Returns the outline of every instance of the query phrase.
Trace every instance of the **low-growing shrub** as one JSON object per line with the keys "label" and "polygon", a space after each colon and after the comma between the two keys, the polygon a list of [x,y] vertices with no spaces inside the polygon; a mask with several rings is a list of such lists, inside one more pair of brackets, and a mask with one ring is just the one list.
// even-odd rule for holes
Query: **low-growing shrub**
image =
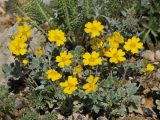
{"label": "low-growing shrub", "polygon": [[142,83],[141,75],[144,74],[148,77],[155,68],[152,64],[143,63],[143,60],[139,60],[139,54],[142,50],[143,44],[140,39],[136,36],[127,39],[122,36],[120,32],[116,31],[112,33],[107,33],[104,24],[97,20],[95,20],[86,23],[81,31],[84,31],[84,38],[78,42],[76,37],[68,37],[61,29],[57,28],[49,30],[46,37],[48,38],[44,46],[45,47],[37,48],[34,52],[29,44],[32,38],[32,29],[30,25],[31,21],[24,21],[23,19],[19,21],[17,34],[11,36],[11,41],[8,46],[9,49],[15,57],[15,62],[10,65],[4,64],[3,70],[6,75],[7,79],[18,80],[16,81],[23,79],[23,82],[32,90],[28,93],[28,97],[37,111],[42,111],[47,110],[51,111],[54,109],[64,115],[69,115],[75,112],[79,112],[86,113],[91,112],[99,114],[102,113],[110,118],[113,116],[122,116],[128,111],[128,107],[134,107],[136,108],[141,98],[137,93],[139,87]]}

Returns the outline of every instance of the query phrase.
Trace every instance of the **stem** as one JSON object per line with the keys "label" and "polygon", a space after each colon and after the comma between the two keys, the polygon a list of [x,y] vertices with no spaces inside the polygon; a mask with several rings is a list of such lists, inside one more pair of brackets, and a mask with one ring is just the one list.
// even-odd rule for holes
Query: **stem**
{"label": "stem", "polygon": [[124,65],[124,69],[123,80],[127,79],[126,78],[126,75],[129,67],[128,64],[126,68]]}
{"label": "stem", "polygon": [[36,2],[40,10],[44,17],[45,17],[46,21],[48,21],[48,18],[46,14],[43,10],[38,1],[36,0]]}
{"label": "stem", "polygon": [[97,75],[98,71],[98,66],[96,66],[96,71],[95,75]]}
{"label": "stem", "polygon": [[38,86],[38,85],[29,75],[30,80],[32,80],[32,81],[36,86],[37,88]]}

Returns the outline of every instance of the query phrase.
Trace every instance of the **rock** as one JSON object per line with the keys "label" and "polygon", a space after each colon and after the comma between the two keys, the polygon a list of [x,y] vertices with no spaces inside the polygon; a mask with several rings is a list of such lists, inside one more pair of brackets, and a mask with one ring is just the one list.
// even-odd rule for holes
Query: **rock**
{"label": "rock", "polygon": [[158,85],[157,87],[156,85],[150,89],[153,91],[159,91]]}
{"label": "rock", "polygon": [[6,12],[6,3],[5,2],[9,0],[0,0],[0,15],[4,15]]}
{"label": "rock", "polygon": [[58,116],[57,120],[65,120],[65,117],[59,114],[58,115]]}
{"label": "rock", "polygon": [[104,117],[100,116],[102,117],[98,117],[97,120],[109,120],[107,118],[103,116]]}
{"label": "rock", "polygon": [[154,102],[152,98],[145,98],[144,107],[146,108],[150,108],[151,110],[154,106]]}
{"label": "rock", "polygon": [[157,62],[158,60],[160,63],[160,50],[158,50],[155,52],[155,56]]}
{"label": "rock", "polygon": [[14,120],[9,116],[7,114],[4,118],[4,120]]}
{"label": "rock", "polygon": [[42,0],[45,4],[49,5],[51,1],[52,0]]}
{"label": "rock", "polygon": [[137,113],[143,115],[143,111],[141,107],[138,107],[137,110],[134,111]]}
{"label": "rock", "polygon": [[150,50],[147,50],[142,53],[142,57],[147,60],[154,62],[160,62],[160,50],[158,50],[155,52],[154,52]]}
{"label": "rock", "polygon": [[46,39],[44,35],[42,35],[42,33],[35,28],[33,28],[32,32],[33,30],[32,39],[30,42],[30,47],[29,52],[31,52],[35,51],[35,49],[39,48],[43,48],[46,41]]}
{"label": "rock", "polygon": [[7,47],[10,41],[10,36],[16,33],[17,25],[16,23],[15,25],[9,28],[4,30],[4,32],[0,33],[0,84],[6,85],[7,84],[7,80],[5,80],[4,75],[2,69],[2,65],[5,64],[9,64],[13,62],[14,60],[14,58],[8,48],[9,47]]}
{"label": "rock", "polygon": [[16,109],[20,109],[24,107],[25,105],[25,100],[22,98],[17,98],[15,102],[15,107]]}
{"label": "rock", "polygon": [[147,60],[154,62],[155,61],[155,57],[153,56],[155,56],[153,51],[149,50],[147,50],[142,53],[142,57]]}
{"label": "rock", "polygon": [[[21,6],[26,4],[28,1],[29,0],[17,0],[18,5],[22,5]],[[51,1],[52,0],[41,0],[47,5],[49,5]]]}
{"label": "rock", "polygon": [[143,110],[144,116],[149,117],[153,117],[154,115],[154,113],[152,109],[147,108],[143,108]]}
{"label": "rock", "polygon": [[70,117],[66,120],[90,120],[88,117],[88,116],[83,115],[79,113],[73,113],[73,115],[69,116]]}

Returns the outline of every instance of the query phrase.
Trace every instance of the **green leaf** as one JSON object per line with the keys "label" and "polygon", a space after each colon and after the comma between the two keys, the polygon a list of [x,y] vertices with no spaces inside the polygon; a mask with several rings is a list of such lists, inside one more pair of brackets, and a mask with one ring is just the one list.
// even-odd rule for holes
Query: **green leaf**
{"label": "green leaf", "polygon": [[137,95],[133,95],[129,97],[128,97],[127,101],[130,102],[136,103],[136,104],[140,103],[141,98],[142,97]]}
{"label": "green leaf", "polygon": [[94,104],[92,108],[95,113],[99,113],[100,109],[101,108],[95,105]]}
{"label": "green leaf", "polygon": [[128,97],[129,96],[134,95],[137,91],[139,87],[137,87],[136,83],[130,83],[126,85],[127,87],[126,91],[127,90]]}
{"label": "green leaf", "polygon": [[150,41],[150,37],[149,36],[150,30],[146,31],[148,32],[144,32],[143,37],[143,42],[145,43]]}
{"label": "green leaf", "polygon": [[32,57],[31,64],[30,62],[29,69],[37,69],[40,65],[40,59],[38,58]]}
{"label": "green leaf", "polygon": [[72,73],[72,67],[70,66],[66,66],[68,67],[64,67],[62,70],[62,71]]}
{"label": "green leaf", "polygon": [[112,114],[117,115],[124,116],[127,111],[124,105],[120,106],[122,107],[116,108],[112,111]]}
{"label": "green leaf", "polygon": [[7,64],[3,64],[5,65],[2,65],[2,69],[4,73],[6,79],[9,75],[10,77],[10,74],[12,70],[11,66]]}
{"label": "green leaf", "polygon": [[49,108],[53,108],[54,104],[50,101],[46,101],[48,105]]}
{"label": "green leaf", "polygon": [[160,28],[158,28],[157,32],[159,33],[160,32]]}
{"label": "green leaf", "polygon": [[158,36],[156,32],[152,30],[151,31],[152,35],[155,37],[157,37]]}
{"label": "green leaf", "polygon": [[160,100],[156,100],[157,108],[158,109],[160,110]]}
{"label": "green leaf", "polygon": [[106,80],[105,78],[102,82],[102,86],[110,88],[110,86],[111,88],[113,84],[118,80],[120,80],[116,77],[108,76]]}
{"label": "green leaf", "polygon": [[91,71],[92,70],[86,69],[84,72],[84,73],[86,76],[90,75]]}
{"label": "green leaf", "polygon": [[20,63],[17,59],[13,65],[13,68],[11,72],[11,75],[16,79],[14,80],[18,80],[23,74],[22,73],[22,69],[20,65]]}
{"label": "green leaf", "polygon": [[142,23],[142,26],[147,29],[151,29],[150,28],[146,23]]}

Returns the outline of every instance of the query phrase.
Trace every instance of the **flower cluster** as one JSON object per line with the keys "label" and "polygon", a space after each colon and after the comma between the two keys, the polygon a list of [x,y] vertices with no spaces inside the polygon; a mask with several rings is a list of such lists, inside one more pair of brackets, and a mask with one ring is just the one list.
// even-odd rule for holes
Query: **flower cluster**
{"label": "flower cluster", "polygon": [[23,55],[27,53],[27,43],[26,43],[28,39],[31,35],[32,34],[31,27],[26,23],[22,24],[24,25],[19,25],[18,28],[18,33],[14,36],[12,38],[11,42],[8,47],[9,47],[9,50],[15,55],[20,56],[18,55]]}
{"label": "flower cluster", "polygon": [[[45,68],[50,68],[47,70],[45,69],[45,74],[47,79],[52,80],[50,81],[55,82],[59,85],[64,88],[63,92],[67,94],[73,94],[76,90],[81,89],[87,94],[93,92],[95,92],[98,88],[99,83],[101,78],[100,74],[101,74],[98,70],[104,65],[106,66],[111,64],[111,66],[120,63],[124,62],[127,58],[128,53],[136,54],[143,48],[143,44],[138,37],[134,36],[131,39],[125,40],[123,36],[117,31],[112,34],[108,35],[103,35],[106,33],[102,33],[105,27],[99,21],[95,20],[93,22],[89,22],[85,24],[84,31],[90,35],[91,35],[90,39],[86,42],[85,47],[87,47],[78,57],[74,50],[69,51],[68,46],[65,49],[65,44],[67,41],[65,34],[62,30],[58,29],[50,30],[48,32],[48,40],[53,43],[49,45],[53,45],[59,53],[56,53],[55,56],[50,56],[51,58],[46,57],[43,59],[47,59],[46,65],[49,65]],[[18,33],[13,37],[9,47],[13,54],[18,55],[22,55],[26,54],[27,50],[27,42],[30,37],[32,33],[31,28],[27,23],[23,23],[22,25],[18,26]],[[45,56],[45,49],[37,48],[34,52],[34,54],[39,60],[41,56]],[[151,72],[155,69],[153,65],[148,64],[145,71]],[[22,63],[25,65],[29,63],[28,59],[23,59]],[[68,78],[66,81],[66,70]],[[89,68],[89,72],[84,71]]]}
{"label": "flower cluster", "polygon": [[[101,38],[100,36],[103,31],[104,31],[104,27],[99,21],[93,20],[95,21],[86,23],[84,31],[90,34],[91,35],[91,39],[89,42],[89,44],[93,51],[89,52],[84,52],[81,57],[83,58],[81,62],[83,64],[79,64],[73,68],[73,74],[67,78],[69,79],[63,82],[60,82],[60,86],[65,88],[64,89],[64,93],[71,94],[78,89],[78,86],[80,81],[77,80],[77,76],[79,79],[84,76],[83,75],[83,66],[89,66],[94,67],[100,65],[102,65],[103,61],[104,58],[105,60],[109,57],[109,62],[117,64],[117,63],[122,62],[126,60],[125,56],[127,51],[131,51],[133,54],[138,53],[138,50],[142,48],[143,44],[141,43],[139,38],[135,37],[135,36],[125,42],[125,41],[124,37],[119,33],[121,32],[115,32],[111,35],[107,36],[107,39]],[[75,57],[73,53],[66,51],[68,50],[64,50],[60,52],[60,55],[55,57],[55,62],[57,62],[59,67],[61,68],[65,68],[69,66],[74,66],[73,58]],[[51,42],[55,42],[56,46],[60,47],[65,44],[67,38],[66,38],[64,33],[63,31],[59,29],[54,29],[56,30],[50,30],[48,33],[48,40]],[[83,84],[82,88],[84,89],[86,94],[90,93],[91,92],[95,92],[97,89],[97,85],[100,78],[96,75],[97,76],[94,76],[90,74],[86,79],[87,83]],[[47,77],[47,78],[52,80],[53,81],[58,80],[62,78],[62,75],[55,70],[50,70],[46,71]]]}
{"label": "flower cluster", "polygon": [[22,16],[18,16],[17,19],[17,21],[18,23],[23,22],[30,22],[31,20],[32,19],[28,16],[26,16],[23,18]]}

